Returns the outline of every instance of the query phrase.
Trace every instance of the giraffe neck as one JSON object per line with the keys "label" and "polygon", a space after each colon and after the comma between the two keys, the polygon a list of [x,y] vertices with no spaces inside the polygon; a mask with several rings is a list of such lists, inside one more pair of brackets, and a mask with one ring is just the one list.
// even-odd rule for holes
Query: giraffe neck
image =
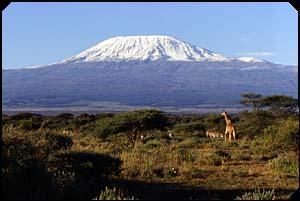
{"label": "giraffe neck", "polygon": [[226,114],[224,115],[225,119],[227,125],[230,124],[231,121],[229,120]]}

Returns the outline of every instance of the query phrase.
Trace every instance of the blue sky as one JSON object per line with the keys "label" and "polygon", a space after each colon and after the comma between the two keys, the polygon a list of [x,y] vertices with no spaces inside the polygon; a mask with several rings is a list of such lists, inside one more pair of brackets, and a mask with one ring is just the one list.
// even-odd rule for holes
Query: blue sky
{"label": "blue sky", "polygon": [[167,2],[155,3],[64,3],[15,3],[10,4],[2,13],[2,68],[16,68],[48,64],[62,60],[79,53],[103,40],[116,36],[127,35],[168,35],[176,37],[197,46],[206,48],[224,55],[236,57],[249,56],[268,60],[275,63],[298,65],[298,13],[289,3],[171,3]]}

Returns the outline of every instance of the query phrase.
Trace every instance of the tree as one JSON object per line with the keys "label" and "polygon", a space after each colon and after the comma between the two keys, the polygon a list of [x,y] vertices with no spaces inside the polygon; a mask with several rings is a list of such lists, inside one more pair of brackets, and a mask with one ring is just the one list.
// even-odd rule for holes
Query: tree
{"label": "tree", "polygon": [[241,95],[244,98],[239,102],[242,104],[246,106],[252,107],[255,110],[261,107],[261,100],[262,96],[261,94],[249,93],[245,93]]}
{"label": "tree", "polygon": [[273,96],[268,96],[261,98],[260,102],[263,107],[265,107],[269,108],[276,113],[283,114],[281,113],[295,114],[299,108],[298,105],[298,99],[296,99],[290,96],[282,95],[271,95]]}
{"label": "tree", "polygon": [[155,129],[162,130],[166,129],[167,127],[171,125],[169,121],[166,116],[162,114],[162,112],[155,110],[136,110],[138,111],[120,113],[114,116],[101,119],[96,123],[97,127],[98,135],[104,138],[110,135],[121,133],[125,133],[127,137],[130,144],[134,145],[138,135],[138,133]]}

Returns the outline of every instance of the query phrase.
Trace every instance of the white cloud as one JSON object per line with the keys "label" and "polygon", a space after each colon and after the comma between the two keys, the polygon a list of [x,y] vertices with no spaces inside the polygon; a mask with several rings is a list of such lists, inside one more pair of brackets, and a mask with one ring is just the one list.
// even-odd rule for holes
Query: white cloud
{"label": "white cloud", "polygon": [[250,56],[272,56],[276,53],[272,52],[265,51],[261,52],[245,52],[237,53],[237,55]]}

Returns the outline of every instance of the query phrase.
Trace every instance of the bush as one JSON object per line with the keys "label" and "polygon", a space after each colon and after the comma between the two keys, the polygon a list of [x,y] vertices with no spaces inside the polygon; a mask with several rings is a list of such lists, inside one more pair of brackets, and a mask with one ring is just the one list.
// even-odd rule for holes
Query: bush
{"label": "bush", "polygon": [[126,152],[125,151],[121,153],[121,158],[123,162],[122,167],[122,173],[126,176],[132,177],[136,177],[140,176],[146,178],[151,178],[157,175],[155,174],[157,173],[153,173],[153,171],[156,167],[154,166],[156,157],[151,154],[151,152],[140,149],[135,148],[130,151]]}
{"label": "bush", "polygon": [[243,161],[247,161],[251,160],[251,156],[250,153],[246,152],[247,151],[244,151],[240,152],[233,152],[231,155],[231,159],[234,160]]}
{"label": "bush", "polygon": [[238,114],[240,120],[239,121],[236,125],[237,135],[240,136],[250,136],[248,137],[253,138],[256,136],[262,136],[263,132],[263,129],[267,127],[273,123],[274,118],[270,112],[260,110],[256,110],[252,112],[249,112],[245,111]]}
{"label": "bush", "polygon": [[222,163],[222,159],[223,161],[222,157],[221,157],[214,152],[210,153],[204,153],[200,155],[197,157],[201,165],[207,165],[220,166]]}
{"label": "bush", "polygon": [[26,112],[22,113],[24,112],[20,113],[19,113],[10,117],[12,118],[10,119],[15,120],[19,120],[23,119],[24,120],[32,118],[36,119],[40,119],[42,115],[33,113],[28,113]]}
{"label": "bush", "polygon": [[213,114],[209,115],[203,119],[203,123],[207,131],[208,130],[214,131],[221,132],[223,133],[225,128],[225,122],[223,118],[220,114]]}
{"label": "bush", "polygon": [[98,187],[104,184],[106,180],[120,174],[121,161],[117,158],[114,158],[107,155],[91,153],[87,152],[68,152],[66,153],[59,153],[51,155],[47,165],[49,171],[53,176],[53,178],[58,188],[61,199],[82,199],[91,197],[98,189]]}
{"label": "bush", "polygon": [[105,190],[101,191],[100,196],[98,197],[96,197],[92,200],[137,200],[134,196],[128,197],[130,196],[125,196],[123,192],[121,190],[117,190],[115,186],[113,189],[109,189],[108,187],[105,187]]}
{"label": "bush", "polygon": [[230,153],[229,153],[226,151],[224,151],[219,149],[215,151],[215,154],[225,159],[230,159],[231,156]]}
{"label": "bush", "polygon": [[289,151],[294,151],[298,153],[299,151],[299,123],[297,120],[293,119],[285,119],[287,120],[283,120],[279,121],[273,125],[270,126],[263,131],[263,137],[257,137],[253,140],[252,141],[250,145],[250,149],[255,153],[259,154],[274,153],[272,154],[277,153]]}
{"label": "bush", "polygon": [[182,161],[191,162],[195,161],[196,157],[196,155],[191,152],[185,150],[187,149],[183,148],[179,148],[177,152],[178,158]]}
{"label": "bush", "polygon": [[20,129],[23,130],[28,131],[35,130],[39,128],[40,128],[41,124],[41,123],[38,122],[31,119],[27,120],[19,120],[18,123]]}
{"label": "bush", "polygon": [[146,141],[145,148],[147,149],[151,149],[156,148],[162,146],[161,141],[159,139],[155,138],[154,139]]}
{"label": "bush", "polygon": [[264,139],[269,146],[270,150],[285,149],[283,150],[299,151],[299,121],[295,119],[291,118],[287,118],[289,119],[282,120],[275,124],[265,129],[264,130]]}
{"label": "bush", "polygon": [[134,133],[144,131],[151,130],[155,129],[162,130],[166,129],[170,124],[167,119],[160,111],[152,110],[138,110],[131,112],[125,112],[114,115],[116,116],[100,119],[96,124],[96,130],[99,137],[105,138],[110,135],[115,134],[122,132],[133,131]]}
{"label": "bush", "polygon": [[276,158],[272,159],[270,162],[270,167],[273,172],[275,175],[291,177],[299,177],[299,165],[298,158],[299,156],[293,153],[283,153],[285,154],[281,154]]}
{"label": "bush", "polygon": [[49,129],[54,130],[60,129],[67,126],[74,120],[70,118],[65,118],[59,117],[53,116],[55,117],[51,117],[44,120],[41,125],[41,129],[42,128],[46,129],[45,128]]}
{"label": "bush", "polygon": [[204,139],[200,137],[194,136],[196,137],[190,137],[180,142],[178,145],[179,148],[185,148],[185,149],[198,147],[203,145],[204,143]]}
{"label": "bush", "polygon": [[48,141],[53,151],[54,150],[67,149],[71,147],[73,145],[73,141],[70,137],[59,134],[51,134],[47,133],[45,137]]}
{"label": "bush", "polygon": [[73,114],[69,113],[61,113],[57,115],[56,114],[56,118],[63,119],[71,119],[75,116]]}
{"label": "bush", "polygon": [[17,138],[3,138],[2,145],[2,193],[4,193],[4,198],[9,199],[52,199],[56,197],[54,184],[52,182],[51,176],[48,172],[45,164],[47,157],[43,157],[44,149],[34,146],[29,140]]}
{"label": "bush", "polygon": [[267,191],[269,190],[265,191],[263,188],[262,192],[259,188],[259,190],[255,190],[254,192],[250,192],[244,193],[241,197],[239,196],[235,199],[238,200],[275,200],[275,194],[274,189]]}
{"label": "bush", "polygon": [[199,131],[203,133],[204,133],[205,129],[205,125],[204,127],[203,123],[197,122],[195,123],[180,124],[176,124],[173,129],[174,132],[179,133],[183,132],[184,133],[190,133],[195,131]]}

